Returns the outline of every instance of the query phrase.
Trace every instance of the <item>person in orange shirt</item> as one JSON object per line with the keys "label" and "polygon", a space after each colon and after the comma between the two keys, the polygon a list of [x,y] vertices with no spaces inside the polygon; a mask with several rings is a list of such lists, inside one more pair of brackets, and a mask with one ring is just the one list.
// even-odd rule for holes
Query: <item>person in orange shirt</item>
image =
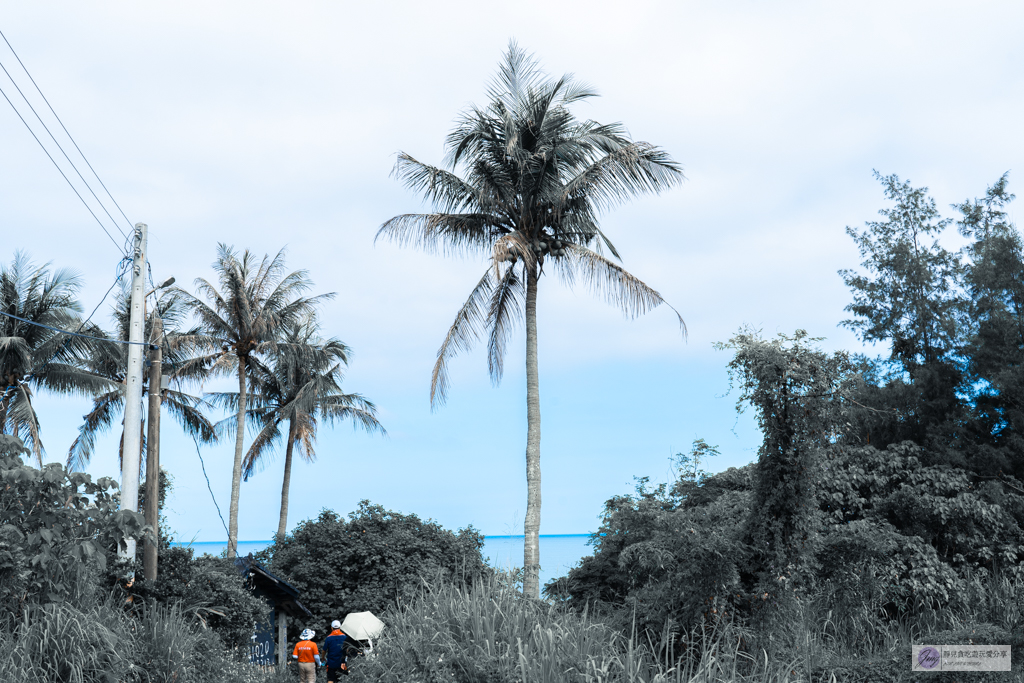
{"label": "person in orange shirt", "polygon": [[292,657],[298,661],[300,683],[315,683],[316,679],[316,667],[320,665],[320,658],[317,646],[312,640],[315,636],[315,631],[306,628],[300,635],[300,640],[296,645],[293,651]]}

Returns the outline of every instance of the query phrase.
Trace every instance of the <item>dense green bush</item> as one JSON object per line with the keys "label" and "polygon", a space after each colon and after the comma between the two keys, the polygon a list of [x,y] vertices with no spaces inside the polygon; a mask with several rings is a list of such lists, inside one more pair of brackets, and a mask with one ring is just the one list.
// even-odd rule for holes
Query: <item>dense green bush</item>
{"label": "dense green bush", "polygon": [[0,619],[18,616],[27,604],[67,601],[80,602],[89,598],[101,585],[97,578],[115,560],[117,547],[128,538],[140,538],[145,530],[143,515],[130,511],[117,509],[116,482],[103,477],[94,482],[88,474],[67,471],[59,464],[48,464],[40,469],[24,464],[21,456],[30,454],[18,438],[0,434],[0,615]]}
{"label": "dense green bush", "polygon": [[192,549],[187,547],[166,547],[161,550],[158,580],[152,584],[145,581],[136,582],[129,590],[132,597],[141,603],[154,602],[169,606],[177,605],[187,613],[193,615],[216,633],[225,645],[232,648],[248,646],[256,624],[268,621],[270,608],[266,602],[254,596],[233,560],[205,555],[194,557]]}
{"label": "dense green bush", "polygon": [[269,560],[269,567],[301,592],[301,601],[315,614],[310,624],[318,630],[325,628],[333,619],[342,619],[347,612],[370,611],[379,614],[397,601],[409,599],[420,590],[424,575],[451,581],[471,581],[486,572],[481,552],[484,537],[471,527],[453,533],[434,522],[387,510],[363,500],[347,521],[331,511],[323,511],[318,518],[301,522],[290,536],[278,540],[259,557]]}
{"label": "dense green bush", "polygon": [[746,471],[732,469],[707,479],[697,488],[687,487],[685,499],[668,493],[665,485],[649,488],[646,479],[640,479],[634,495],[618,496],[607,501],[598,532],[593,536],[594,554],[585,558],[567,576],[548,583],[544,594],[577,609],[595,610],[627,633],[634,629],[659,634],[667,623],[674,632],[686,632],[702,623],[705,617],[715,621],[728,617],[735,609],[737,593],[741,591],[739,569],[747,553],[742,542],[743,520],[749,517],[752,493]]}

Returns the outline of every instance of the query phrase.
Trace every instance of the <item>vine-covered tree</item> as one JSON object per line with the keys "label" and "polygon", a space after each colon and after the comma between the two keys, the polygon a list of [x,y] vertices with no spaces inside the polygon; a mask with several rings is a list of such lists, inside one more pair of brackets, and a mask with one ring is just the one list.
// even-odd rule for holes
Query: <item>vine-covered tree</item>
{"label": "vine-covered tree", "polygon": [[448,390],[447,363],[485,333],[487,337],[489,370],[493,382],[501,381],[505,349],[518,322],[525,320],[526,339],[527,429],[526,463],[528,492],[524,529],[525,595],[539,597],[540,461],[540,408],[536,309],[539,284],[546,268],[570,284],[582,281],[630,316],[640,315],[664,302],[661,295],[602,254],[605,246],[616,259],[619,254],[598,227],[598,211],[646,192],[659,192],[679,183],[683,178],[679,165],[657,146],[632,140],[622,125],[576,119],[570,106],[596,95],[592,90],[569,77],[547,78],[534,59],[512,43],[488,91],[489,103],[485,108],[471,107],[459,120],[447,139],[446,168],[431,166],[401,152],[395,172],[408,187],[423,194],[433,205],[434,213],[398,215],[383,224],[377,235],[445,254],[468,253],[487,256],[490,262],[458,314],[439,350],[431,381],[431,405],[443,404]]}
{"label": "vine-covered tree", "polygon": [[840,441],[846,424],[845,414],[854,377],[848,355],[844,352],[828,354],[811,345],[822,340],[798,329],[792,337],[782,334],[772,340],[765,340],[755,331],[743,330],[728,342],[716,344],[717,349],[734,351],[734,357],[728,366],[732,382],[740,387],[737,409],[742,411],[746,405],[753,407],[763,438],[755,471],[753,508],[758,513],[748,518],[746,540],[752,553],[750,572],[758,577],[761,590],[770,596],[780,593],[787,582],[807,569],[805,563],[815,532],[815,472],[824,451]]}

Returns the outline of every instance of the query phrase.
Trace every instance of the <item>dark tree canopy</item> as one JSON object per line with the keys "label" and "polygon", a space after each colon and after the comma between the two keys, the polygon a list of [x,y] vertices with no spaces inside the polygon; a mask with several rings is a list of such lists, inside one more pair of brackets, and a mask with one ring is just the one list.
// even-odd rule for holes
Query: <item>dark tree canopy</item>
{"label": "dark tree canopy", "polygon": [[315,615],[309,626],[317,630],[324,629],[335,619],[341,620],[349,612],[370,611],[379,614],[399,600],[408,600],[420,591],[424,580],[471,581],[485,570],[482,556],[483,536],[471,527],[453,532],[430,520],[421,520],[417,515],[394,512],[364,500],[347,520],[326,509],[317,518],[303,521],[285,538],[279,537],[266,553],[269,557],[271,570],[285,578],[302,593],[302,601]]}

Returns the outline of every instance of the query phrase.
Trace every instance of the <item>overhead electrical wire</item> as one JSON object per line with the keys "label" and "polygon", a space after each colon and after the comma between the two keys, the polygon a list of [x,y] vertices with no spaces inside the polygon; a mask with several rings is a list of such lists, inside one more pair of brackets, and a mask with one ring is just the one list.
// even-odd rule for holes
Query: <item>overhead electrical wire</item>
{"label": "overhead electrical wire", "polygon": [[130,228],[134,226],[104,183],[76,142],[28,70],[2,31],[0,31],[0,36],[7,45],[47,106],[91,171],[104,190],[128,224]]}
{"label": "overhead electrical wire", "polygon": [[103,231],[120,251],[122,248],[113,237],[100,220],[73,184],[41,141],[1,87],[0,88],[0,93],[7,101],[48,157],[75,193]]}
{"label": "overhead electrical wire", "polygon": [[2,69],[37,119],[78,176],[111,221],[114,227],[121,233],[124,238],[128,235],[119,227],[117,222],[78,169],[70,158],[67,153],[45,123],[1,61],[0,62],[0,69]]}
{"label": "overhead electrical wire", "polygon": [[145,342],[136,342],[124,340],[119,340],[88,335],[41,324],[0,310],[0,314],[28,324],[47,329],[63,334],[76,337],[125,345],[135,345],[155,348],[155,345]]}
{"label": "overhead electrical wire", "polygon": [[[47,156],[104,232],[121,252],[126,255],[131,252],[130,238],[120,226],[118,221],[107,207],[105,201],[101,199],[31,102],[8,69],[0,61],[0,67],[32,113],[69,164],[113,226],[125,239],[124,246],[119,245],[105,225],[48,149],[25,117],[4,90],[0,87],[0,92]],[[129,226],[130,231],[134,229],[129,219],[78,145],[5,35],[0,31],[1,37],[42,99],[45,103],[80,156]]]}

